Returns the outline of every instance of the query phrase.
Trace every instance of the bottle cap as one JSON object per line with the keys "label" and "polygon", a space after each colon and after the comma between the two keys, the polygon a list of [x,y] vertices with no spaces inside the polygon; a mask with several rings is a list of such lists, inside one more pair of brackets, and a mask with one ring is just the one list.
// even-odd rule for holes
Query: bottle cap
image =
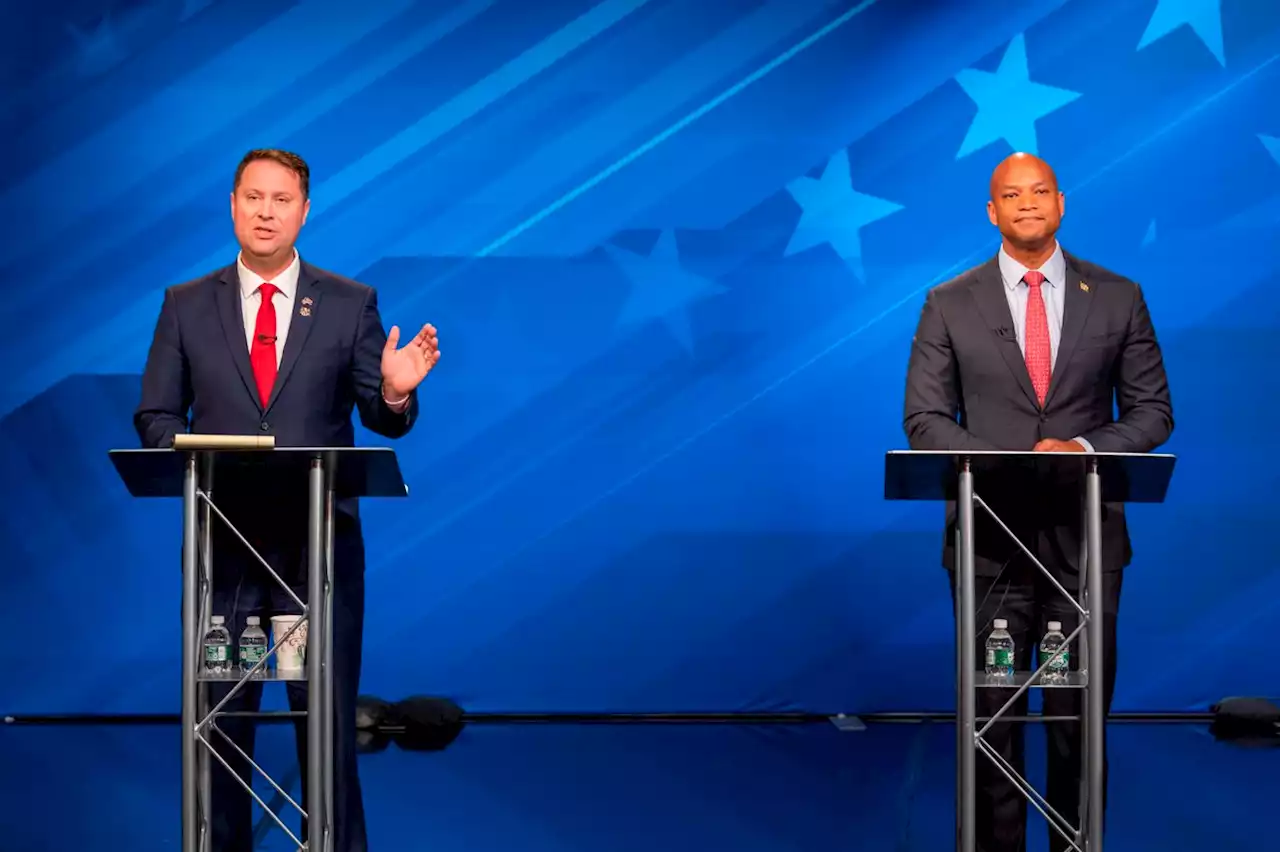
{"label": "bottle cap", "polygon": [[996,618],[998,619],[994,619],[993,624],[994,629],[999,630],[1007,629],[1008,623],[1006,619]]}
{"label": "bottle cap", "polygon": [[260,616],[248,616],[245,622],[249,625],[255,626],[260,625]]}
{"label": "bottle cap", "polygon": [[225,621],[225,617],[221,615],[214,615],[211,619],[211,623],[215,625],[222,625]]}
{"label": "bottle cap", "polygon": [[1049,621],[1047,626],[1049,632],[1054,632],[1061,631],[1061,622],[1055,621]]}

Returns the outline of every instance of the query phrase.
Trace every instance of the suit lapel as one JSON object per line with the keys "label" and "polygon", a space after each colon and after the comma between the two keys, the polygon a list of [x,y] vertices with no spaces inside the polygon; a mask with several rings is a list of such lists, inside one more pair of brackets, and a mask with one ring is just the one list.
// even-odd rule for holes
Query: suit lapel
{"label": "suit lapel", "polygon": [[1070,362],[1088,318],[1089,311],[1092,305],[1094,287],[1089,284],[1072,262],[1067,256],[1066,271],[1067,276],[1064,282],[1064,314],[1058,352],[1055,361],[1046,401],[1046,407],[1052,400],[1056,390],[1070,366]]}
{"label": "suit lapel", "polygon": [[1032,403],[1039,407],[1022,352],[1019,346],[1004,284],[1000,274],[998,262],[994,259],[979,270],[972,292],[980,313],[992,335],[994,344],[1020,387]]}
{"label": "suit lapel", "polygon": [[248,392],[254,403],[261,411],[261,404],[249,356],[248,346],[245,335],[242,304],[239,279],[234,263],[219,274],[221,285],[217,292],[217,310],[231,356]]}
{"label": "suit lapel", "polygon": [[318,279],[309,265],[300,261],[299,278],[295,295],[293,313],[289,326],[280,366],[267,408],[274,404],[287,380],[290,376],[306,343],[315,322],[314,317],[321,298],[321,289],[318,285]]}

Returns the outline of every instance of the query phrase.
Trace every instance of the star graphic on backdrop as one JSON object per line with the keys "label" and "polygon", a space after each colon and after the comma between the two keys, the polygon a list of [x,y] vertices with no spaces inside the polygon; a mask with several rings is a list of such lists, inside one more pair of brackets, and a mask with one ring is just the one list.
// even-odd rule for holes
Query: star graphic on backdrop
{"label": "star graphic on backdrop", "polygon": [[725,292],[726,288],[709,278],[691,273],[681,266],[674,230],[662,230],[648,256],[610,245],[605,248],[631,283],[630,293],[618,320],[619,325],[639,323],[660,318],[687,352],[693,352],[693,337],[687,311],[691,303]]}
{"label": "star graphic on backdrop", "polygon": [[1225,58],[1222,27],[1221,0],[1157,0],[1157,5],[1136,49],[1140,50],[1183,25],[1189,26],[1211,52],[1221,65],[1225,67]]}
{"label": "star graphic on backdrop", "polygon": [[182,6],[179,20],[185,22],[213,4],[214,0],[182,0]]}
{"label": "star graphic on backdrop", "polygon": [[1018,34],[1010,43],[996,71],[990,72],[971,68],[960,71],[955,79],[977,106],[978,110],[956,156],[959,159],[1003,138],[1013,150],[1037,154],[1038,150],[1035,122],[1080,97],[1080,93],[1030,81],[1024,34]]}
{"label": "star graphic on backdrop", "polygon": [[1261,134],[1259,134],[1259,139],[1279,165],[1280,163],[1280,139]]}
{"label": "star graphic on backdrop", "polygon": [[1157,238],[1157,231],[1156,220],[1152,219],[1149,223],[1148,227],[1144,235],[1141,245],[1143,248],[1147,247],[1155,242]]}
{"label": "star graphic on backdrop", "polygon": [[68,24],[68,30],[77,47],[77,64],[81,75],[92,76],[105,72],[126,58],[126,54],[115,31],[110,17],[104,15],[93,29],[88,31]]}
{"label": "star graphic on backdrop", "polygon": [[787,185],[788,191],[802,209],[802,214],[783,254],[789,256],[823,243],[829,243],[839,256],[852,267],[858,278],[865,281],[862,259],[861,228],[903,209],[902,205],[856,191],[852,187],[848,152],[842,149],[831,157],[819,179],[803,176],[795,179]]}

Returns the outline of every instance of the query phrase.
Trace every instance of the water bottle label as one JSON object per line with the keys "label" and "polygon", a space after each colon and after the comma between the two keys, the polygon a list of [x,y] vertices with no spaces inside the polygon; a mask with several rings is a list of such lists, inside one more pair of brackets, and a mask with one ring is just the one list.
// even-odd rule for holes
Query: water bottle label
{"label": "water bottle label", "polygon": [[[1054,660],[1050,666],[1050,670],[1057,671],[1065,671],[1069,666],[1069,650],[1063,650],[1061,654]],[[1040,665],[1044,666],[1054,654],[1054,650],[1042,650],[1040,653]]]}
{"label": "water bottle label", "polygon": [[227,661],[227,645],[210,644],[205,646],[205,661],[208,663],[221,663]]}
{"label": "water bottle label", "polygon": [[987,665],[999,668],[1007,668],[1011,669],[1013,666],[1013,652],[1008,649],[987,649]]}
{"label": "water bottle label", "polygon": [[242,645],[240,648],[240,659],[242,663],[250,666],[254,665],[262,659],[265,655],[266,648],[260,645]]}

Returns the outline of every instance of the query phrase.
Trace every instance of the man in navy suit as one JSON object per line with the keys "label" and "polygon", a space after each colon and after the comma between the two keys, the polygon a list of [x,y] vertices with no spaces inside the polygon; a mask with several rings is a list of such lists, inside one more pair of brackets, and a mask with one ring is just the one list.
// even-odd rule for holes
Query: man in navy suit
{"label": "man in navy suit", "polygon": [[[366,428],[390,439],[407,434],[418,417],[417,387],[441,358],[435,329],[428,324],[402,348],[397,326],[384,333],[374,289],[302,262],[294,245],[309,210],[309,167],[297,154],[271,149],[249,151],[236,171],[231,198],[232,220],[241,250],[235,264],[166,291],[146,365],[135,425],[144,447],[168,447],[176,434],[272,434],[278,446],[353,446],[353,408]],[[334,847],[339,852],[363,852],[367,848],[365,822],[356,763],[355,715],[361,663],[364,598],[364,544],[355,501],[341,501],[335,511],[333,633],[335,738]],[[216,504],[283,581],[305,602],[307,593],[306,490],[304,482],[250,483],[231,480],[213,483]],[[294,601],[223,524],[213,524],[213,614],[224,615],[234,643],[253,614],[268,626],[270,615],[299,613]],[[220,765],[213,770],[212,848],[217,852],[252,852],[251,798]],[[218,725],[248,756],[254,752],[253,719],[226,715]],[[252,682],[223,708],[229,712],[258,710],[262,684]],[[250,765],[215,734],[211,740],[242,779],[253,781]],[[306,684],[289,683],[288,696],[293,710],[306,710]],[[299,759],[306,768],[306,719],[296,726]],[[213,702],[228,694],[231,684],[211,684]]]}
{"label": "man in navy suit", "polygon": [[[997,256],[928,292],[911,350],[905,394],[904,427],[913,450],[1004,450],[1048,452],[1150,452],[1168,440],[1173,428],[1172,403],[1160,346],[1140,287],[1135,282],[1063,252],[1055,237],[1066,205],[1051,167],[1033,155],[1013,154],[996,168],[990,182],[989,218],[1003,236]],[[1023,672],[1033,668],[1032,650],[1053,619],[1069,634],[1078,624],[1077,612],[986,512],[977,512],[974,534],[978,643],[985,643],[994,618],[1004,618],[1015,641],[1015,666]],[[1062,586],[1076,597],[1080,580],[1080,481],[1045,481],[1010,470],[978,480],[975,489]],[[1105,504],[1102,522],[1103,589],[1091,591],[1094,612],[1101,610],[1105,667],[1091,675],[1110,708],[1116,673],[1116,628],[1123,571],[1132,552],[1122,504]],[[984,852],[1020,852],[1025,849],[1026,800],[991,761],[980,755],[977,761],[977,847]],[[1066,819],[1078,825],[1081,752],[1079,723],[1049,722],[1047,801]],[[998,722],[984,738],[1019,774],[1023,772],[1022,726]],[[1051,689],[1044,694],[1044,714],[1056,716],[1080,714],[1079,690]],[[1009,699],[1012,689],[978,689],[977,714],[991,717]],[[948,506],[943,565],[954,572],[955,504]],[[1049,848],[1055,852],[1069,847],[1051,827]],[[1025,693],[1011,710],[1014,715],[1027,714]]]}

